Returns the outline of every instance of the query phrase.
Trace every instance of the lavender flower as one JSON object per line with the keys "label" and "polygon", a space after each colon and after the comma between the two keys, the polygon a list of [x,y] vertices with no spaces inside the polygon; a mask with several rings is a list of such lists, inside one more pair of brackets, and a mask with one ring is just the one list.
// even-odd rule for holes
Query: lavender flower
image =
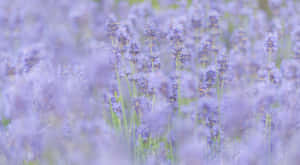
{"label": "lavender flower", "polygon": [[62,0],[58,1],[20,0],[9,1],[2,0],[0,6],[0,164],[14,165],[51,164],[89,164],[94,165],[103,164],[142,165],[161,164],[165,165],[206,164],[298,164],[299,140],[300,84],[299,72],[300,46],[299,13],[300,5],[299,1],[266,0],[248,1],[244,0],[234,1],[223,0],[211,1],[182,0],[174,2],[127,0],[118,1],[106,0]]}
{"label": "lavender flower", "polygon": [[276,52],[278,48],[278,43],[277,45],[278,39],[278,37],[276,33],[268,33],[268,35],[267,35],[265,40],[264,49],[267,54],[271,54],[272,55]]}

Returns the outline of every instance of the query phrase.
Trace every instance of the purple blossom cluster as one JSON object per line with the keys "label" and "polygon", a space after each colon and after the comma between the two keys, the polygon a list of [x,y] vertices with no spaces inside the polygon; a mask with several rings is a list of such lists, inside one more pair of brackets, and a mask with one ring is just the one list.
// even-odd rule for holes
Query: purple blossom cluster
{"label": "purple blossom cluster", "polygon": [[233,165],[237,164],[262,165],[297,165],[300,160],[300,105],[298,101],[300,95],[300,2],[296,0],[208,0],[149,1],[134,3],[134,0],[58,0],[1,0],[0,8],[0,164],[9,165],[80,165],[84,164],[99,165],[105,164],[118,165],[213,165],[218,164]]}

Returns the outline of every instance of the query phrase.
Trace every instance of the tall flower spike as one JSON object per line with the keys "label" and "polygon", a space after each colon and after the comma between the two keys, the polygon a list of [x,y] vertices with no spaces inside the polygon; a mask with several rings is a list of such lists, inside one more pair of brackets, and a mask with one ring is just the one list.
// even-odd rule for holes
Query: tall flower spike
{"label": "tall flower spike", "polygon": [[212,42],[213,42],[211,38],[209,37],[208,37],[202,41],[200,51],[199,49],[198,56],[199,60],[201,65],[205,67],[209,65],[210,63],[210,57],[212,50]]}
{"label": "tall flower spike", "polygon": [[184,47],[180,55],[180,60],[182,64],[189,64],[189,62],[190,62],[192,57],[191,54],[190,50],[188,48]]}
{"label": "tall flower spike", "polygon": [[268,33],[266,37],[264,45],[264,49],[267,54],[272,55],[277,51],[278,47],[278,38],[277,33]]}
{"label": "tall flower spike", "polygon": [[119,27],[119,23],[118,23],[116,18],[114,17],[116,16],[110,16],[107,21],[106,26],[106,30],[109,36],[113,37],[116,36],[116,32],[118,31]]}
{"label": "tall flower spike", "polygon": [[215,84],[217,77],[217,71],[216,73],[215,69],[209,69],[206,73],[206,80],[205,78],[206,84],[209,86],[207,87],[211,87]]}
{"label": "tall flower spike", "polygon": [[219,17],[220,17],[218,12],[217,11],[213,11],[209,13],[208,20],[208,28],[212,35],[218,35],[220,32],[220,25],[219,20],[220,22]]}
{"label": "tall flower spike", "polygon": [[190,15],[192,15],[189,17],[191,17],[190,19],[191,23],[191,27],[195,29],[200,29],[202,27],[203,23],[203,16],[199,6],[195,6],[197,7],[193,8]]}
{"label": "tall flower spike", "polygon": [[172,23],[171,28],[168,33],[168,37],[170,41],[171,40],[174,44],[179,43],[181,43],[183,40],[183,30],[184,30],[182,25],[178,23],[174,24],[173,25]]}
{"label": "tall flower spike", "polygon": [[126,47],[129,42],[130,38],[128,31],[126,30],[126,26],[122,25],[124,26],[121,26],[117,32],[117,36],[119,44],[123,46],[124,47],[125,45]]}
{"label": "tall flower spike", "polygon": [[129,53],[135,56],[136,55],[139,53],[140,53],[140,49],[137,42],[133,41],[135,42],[131,42],[129,48]]}
{"label": "tall flower spike", "polygon": [[149,38],[155,39],[155,36],[156,38],[158,34],[158,30],[153,22],[149,22],[148,24],[147,22],[144,32],[145,36]]}
{"label": "tall flower spike", "polygon": [[130,57],[129,55],[130,61],[132,61],[134,64],[137,63],[138,58],[137,56],[140,52],[140,49],[137,42],[134,41],[130,43],[129,46],[129,53]]}
{"label": "tall flower spike", "polygon": [[217,68],[218,72],[223,73],[227,71],[229,67],[228,61],[228,57],[224,55],[220,55],[219,57],[218,55],[217,64]]}
{"label": "tall flower spike", "polygon": [[238,50],[242,52],[246,52],[248,44],[248,37],[245,30],[241,29],[240,29],[236,31],[233,36],[233,48]]}

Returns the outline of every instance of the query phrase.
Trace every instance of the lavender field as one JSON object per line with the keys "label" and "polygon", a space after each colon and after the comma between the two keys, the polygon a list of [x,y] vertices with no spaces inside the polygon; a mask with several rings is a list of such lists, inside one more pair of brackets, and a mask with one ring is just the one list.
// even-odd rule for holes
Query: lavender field
{"label": "lavender field", "polygon": [[300,165],[300,0],[0,0],[0,165]]}

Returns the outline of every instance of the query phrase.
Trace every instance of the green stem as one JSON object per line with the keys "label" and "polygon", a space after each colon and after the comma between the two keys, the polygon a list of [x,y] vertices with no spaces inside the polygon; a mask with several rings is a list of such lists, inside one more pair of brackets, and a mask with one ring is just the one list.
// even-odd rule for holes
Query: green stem
{"label": "green stem", "polygon": [[112,123],[114,128],[119,129],[120,127],[120,120],[117,116],[115,112],[113,111],[111,101],[109,100],[110,109],[111,113]]}
{"label": "green stem", "polygon": [[[178,110],[179,115],[180,113],[181,100],[180,87],[180,77],[178,77],[177,82],[177,96]],[[179,54],[177,54],[176,57],[176,75],[177,73],[176,77],[180,74],[179,73],[181,65],[179,58]]]}
{"label": "green stem", "polygon": [[[136,96],[137,98],[137,91],[135,81],[133,81],[133,88],[132,86],[133,93],[132,91],[134,99]],[[135,67],[134,63],[129,64],[131,65],[132,73],[133,74],[135,74]]]}
{"label": "green stem", "polygon": [[125,106],[122,93],[121,84],[120,76],[117,70],[116,69],[116,74],[117,78],[118,88],[120,96],[119,95],[119,100],[121,104],[123,118],[124,130],[126,133],[128,129],[126,116],[125,107]]}

